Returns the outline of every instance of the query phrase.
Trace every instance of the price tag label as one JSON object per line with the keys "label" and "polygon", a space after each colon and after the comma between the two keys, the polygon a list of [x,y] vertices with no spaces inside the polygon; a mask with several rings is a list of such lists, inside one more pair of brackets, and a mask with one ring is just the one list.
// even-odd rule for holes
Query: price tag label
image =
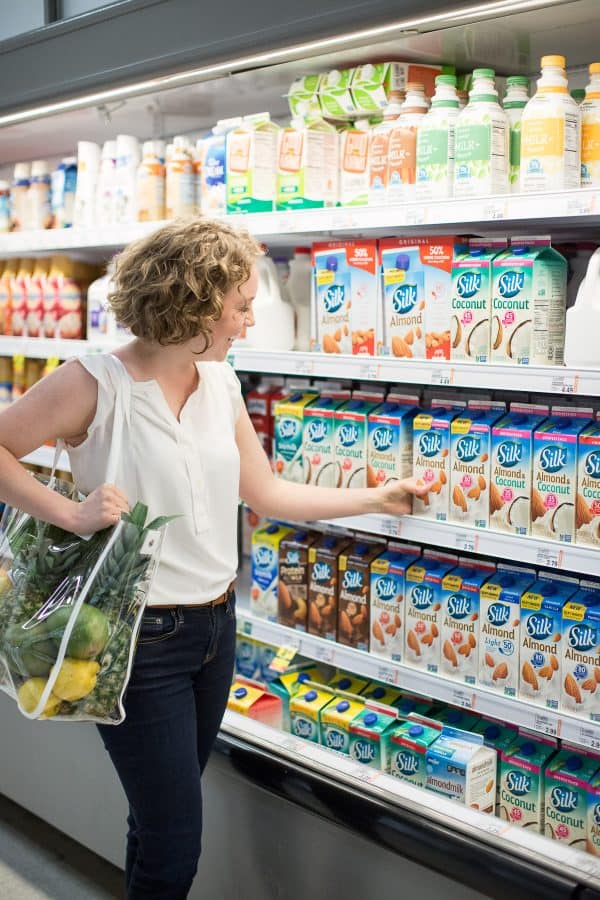
{"label": "price tag label", "polygon": [[454,374],[453,369],[449,368],[445,369],[434,369],[431,374],[431,384],[435,386],[449,386],[453,384]]}
{"label": "price tag label", "polygon": [[373,783],[378,779],[379,773],[365,765],[356,767],[352,772],[352,776],[357,780],[367,783]]}
{"label": "price tag label", "polygon": [[288,669],[297,652],[296,648],[292,646],[281,646],[278,650],[276,655],[269,665],[270,669],[281,674]]}
{"label": "price tag label", "polygon": [[575,196],[567,198],[566,203],[566,214],[571,216],[588,215],[592,212],[593,199],[593,195],[588,195],[584,194],[581,196]]}
{"label": "price tag label", "polygon": [[341,229],[353,227],[353,217],[351,213],[347,212],[339,212],[333,214],[331,220],[331,225],[332,229]]}
{"label": "price tag label", "polygon": [[297,746],[296,740],[292,738],[287,738],[280,742],[280,747],[285,750],[291,751],[295,751]]}
{"label": "price tag label", "polygon": [[563,567],[563,551],[557,548],[551,547],[541,547],[537,549],[536,560],[537,565],[544,566],[548,568],[559,569]]}
{"label": "price tag label", "polygon": [[479,543],[479,534],[461,533],[460,532],[455,535],[455,547],[460,551],[473,553],[477,552]]}
{"label": "price tag label", "polygon": [[243,626],[242,630],[244,635],[250,636],[252,635],[253,627],[253,623],[247,620],[243,622]]}
{"label": "price tag label", "polygon": [[379,527],[382,533],[391,537],[400,537],[402,533],[402,521],[403,520],[391,517],[385,517],[380,520]]}
{"label": "price tag label", "polygon": [[335,655],[335,648],[332,646],[323,645],[319,644],[315,649],[315,656],[317,660],[323,662],[327,664],[333,664]]}
{"label": "price tag label", "polygon": [[306,357],[302,357],[294,361],[295,374],[300,375],[312,375],[314,371],[314,360]]}
{"label": "price tag label", "polygon": [[468,689],[455,688],[451,691],[450,703],[458,707],[471,710],[474,709],[475,699],[474,693],[467,690]]}
{"label": "price tag label", "polygon": [[575,739],[577,743],[589,749],[596,751],[600,751],[600,729],[596,730],[591,727],[582,726],[579,731]]}
{"label": "price tag label", "polygon": [[380,665],[377,669],[376,676],[377,680],[391,684],[396,684],[397,680],[397,671],[393,666]]}
{"label": "price tag label", "polygon": [[427,208],[419,205],[420,206],[411,206],[406,209],[406,223],[408,226],[415,225],[420,225],[425,223],[427,219]]}
{"label": "price tag label", "polygon": [[483,209],[483,218],[487,220],[496,221],[504,219],[506,216],[506,205],[501,201],[494,201],[485,205]]}
{"label": "price tag label", "polygon": [[574,395],[578,393],[580,377],[576,374],[569,374],[567,375],[563,375],[553,376],[551,383],[552,391],[555,392],[570,395]]}
{"label": "price tag label", "polygon": [[554,717],[543,713],[535,713],[533,725],[533,729],[539,733],[552,737],[560,737],[561,725],[560,719]]}
{"label": "price tag label", "polygon": [[277,230],[281,233],[291,232],[295,230],[296,223],[293,217],[289,216],[280,216],[277,222]]}
{"label": "price tag label", "polygon": [[378,380],[380,368],[379,364],[372,362],[360,363],[358,370],[358,377],[367,380]]}

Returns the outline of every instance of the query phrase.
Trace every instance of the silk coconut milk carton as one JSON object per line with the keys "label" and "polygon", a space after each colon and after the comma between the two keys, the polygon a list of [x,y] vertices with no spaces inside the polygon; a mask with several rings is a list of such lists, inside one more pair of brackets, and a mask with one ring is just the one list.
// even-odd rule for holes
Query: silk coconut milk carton
{"label": "silk coconut milk carton", "polygon": [[316,392],[307,391],[303,392],[297,391],[277,401],[274,408],[275,417],[274,424],[273,458],[275,475],[286,480],[301,483],[305,481],[303,469],[303,423],[305,407],[318,396]]}
{"label": "silk coconut milk carton", "polygon": [[391,734],[389,740],[388,773],[421,788],[425,787],[427,777],[426,766],[426,755],[428,750],[440,735],[443,726],[433,719],[411,713],[407,721],[398,726]]}
{"label": "silk coconut milk carton", "polygon": [[335,410],[334,417],[335,437],[336,485],[342,488],[367,488],[368,426],[368,416],[380,405],[381,395],[364,392],[355,392],[353,397]]}
{"label": "silk coconut milk carton", "polygon": [[451,422],[450,457],[451,474],[450,483],[450,520],[462,524],[477,528],[489,528],[491,449],[492,427],[505,411],[505,403],[486,401],[470,401],[468,409]]}
{"label": "silk coconut milk carton", "polygon": [[562,637],[561,646],[562,650],[561,709],[582,716],[593,722],[600,722],[600,583],[581,581],[580,590],[572,596],[563,608]]}
{"label": "silk coconut milk carton", "polygon": [[592,779],[598,769],[599,759],[576,748],[571,748],[563,744],[561,751],[550,761],[545,770],[545,823],[544,832],[546,836],[582,850],[586,849],[588,828],[588,798]]}
{"label": "silk coconut milk carton", "polygon": [[430,410],[420,413],[413,419],[413,474],[415,478],[430,487],[430,492],[421,498],[413,497],[413,513],[444,522],[448,520],[450,508],[450,491],[451,469],[450,453],[451,423],[465,408],[459,401],[441,401],[433,399]]}
{"label": "silk coconut milk carton", "polygon": [[576,543],[600,547],[600,423],[596,422],[585,428],[579,435],[577,492],[576,501]]}
{"label": "silk coconut milk carton", "polygon": [[500,817],[515,826],[532,828],[535,832],[544,833],[545,803],[545,770],[549,761],[556,751],[556,741],[534,740],[527,735],[521,735],[509,749],[501,753],[500,800]]}
{"label": "silk coconut milk carton", "polygon": [[458,256],[454,261],[452,267],[452,282],[451,303],[452,313],[451,336],[451,359],[481,363],[490,362],[490,328],[492,309],[492,262],[497,255],[506,249],[506,239],[498,239],[473,239],[469,241],[469,251]]}
{"label": "silk coconut milk carton", "polygon": [[326,487],[339,487],[341,483],[341,470],[337,467],[335,457],[335,411],[350,398],[350,391],[326,391],[304,408],[303,425],[303,471],[305,483]]}
{"label": "silk coconut milk carton", "polygon": [[426,550],[423,557],[407,568],[405,579],[406,598],[405,603],[406,615],[405,632],[405,662],[433,673],[438,673],[440,666],[440,637],[442,624],[441,601],[443,579],[458,561],[456,556],[431,550]]}
{"label": "silk coconut milk carton", "polygon": [[320,743],[321,725],[321,715],[328,704],[335,700],[335,695],[318,685],[309,685],[307,690],[302,690],[296,693],[290,700],[289,706],[290,716],[290,730],[293,735],[315,743]]}
{"label": "silk coconut milk carton", "polygon": [[390,734],[397,725],[397,715],[395,710],[387,707],[376,708],[368,703],[350,723],[350,738],[349,755],[352,760],[382,771],[386,771],[388,764]]}
{"label": "silk coconut milk carton", "polygon": [[469,685],[476,685],[480,653],[479,638],[480,593],[482,586],[495,570],[494,563],[478,562],[468,559],[460,559],[460,565],[443,578],[441,599],[442,607],[441,632],[440,637],[442,649],[440,669],[442,674]]}

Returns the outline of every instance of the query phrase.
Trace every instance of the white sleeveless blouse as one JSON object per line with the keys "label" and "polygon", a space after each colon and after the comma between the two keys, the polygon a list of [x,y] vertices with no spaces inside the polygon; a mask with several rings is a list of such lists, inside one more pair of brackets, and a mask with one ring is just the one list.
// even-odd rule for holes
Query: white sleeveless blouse
{"label": "white sleeveless blouse", "polygon": [[163,514],[180,516],[168,525],[160,560],[148,601],[151,606],[209,602],[223,593],[237,573],[237,516],[240,470],[239,452],[235,440],[235,427],[242,403],[240,382],[228,362],[197,362],[200,381],[197,390],[189,397],[177,421],[157,381],[134,382],[119,359],[111,354],[84,356],[79,361],[98,381],[98,397],[96,413],[85,440],[76,447],[67,447],[75,485],[87,494],[104,482],[111,438],[116,391],[125,390],[130,396],[130,407],[115,482],[127,497],[131,507],[139,500],[148,506],[150,520]]}

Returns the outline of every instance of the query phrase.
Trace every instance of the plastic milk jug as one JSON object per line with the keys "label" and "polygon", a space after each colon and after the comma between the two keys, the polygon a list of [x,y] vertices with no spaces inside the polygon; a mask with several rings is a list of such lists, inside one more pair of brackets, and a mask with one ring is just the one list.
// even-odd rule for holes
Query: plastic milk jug
{"label": "plastic milk jug", "polygon": [[293,307],[283,299],[274,262],[269,257],[262,257],[257,262],[259,281],[258,291],[253,303],[253,313],[256,324],[247,330],[243,345],[257,349],[288,351],[294,348],[294,314]]}
{"label": "plastic milk jug", "polygon": [[597,187],[600,183],[600,63],[594,63],[589,66],[590,82],[586,88],[585,99],[581,105],[582,123],[581,162],[581,186]]}
{"label": "plastic milk jug", "polygon": [[310,351],[311,325],[311,284],[312,274],[311,251],[308,247],[295,247],[294,255],[289,264],[289,276],[286,283],[286,288],[294,309],[295,317],[295,328],[296,336],[294,349],[304,351]]}
{"label": "plastic milk jug", "polygon": [[191,215],[195,212],[195,186],[194,167],[190,144],[187,138],[183,136],[174,137],[172,156],[168,159],[166,169],[166,218]]}
{"label": "plastic milk jug", "polygon": [[510,125],[509,158],[509,178],[510,190],[514,192],[519,191],[521,143],[521,123],[523,112],[529,98],[528,91],[529,79],[525,76],[510,76],[506,82],[507,90],[503,101],[503,105],[508,117]]}
{"label": "plastic milk jug", "polygon": [[565,364],[571,367],[600,367],[600,348],[598,340],[600,325],[600,248],[598,248],[590,259],[587,271],[578,291],[575,305],[566,311]]}
{"label": "plastic milk jug", "polygon": [[406,96],[401,108],[399,118],[393,123],[389,138],[388,157],[388,168],[386,201],[390,203],[398,203],[404,200],[414,200],[416,176],[416,151],[417,129],[429,109],[429,102],[426,97],[424,85],[420,83],[408,83],[406,91]]}
{"label": "plastic milk jug", "polygon": [[522,192],[563,190],[580,187],[581,173],[580,142],[581,138],[581,113],[576,101],[570,96],[565,68],[565,58],[561,56],[544,56],[541,61],[542,74],[537,83],[538,87],[537,93],[529,101],[523,112],[521,139],[521,162],[520,185]]}
{"label": "plastic milk jug", "polygon": [[18,163],[15,165],[11,191],[11,230],[22,230],[29,227],[29,219],[28,198],[30,183],[30,167],[28,163]]}
{"label": "plastic milk jug", "polygon": [[505,194],[508,190],[509,148],[509,123],[507,115],[499,105],[497,92],[495,88],[495,70],[481,68],[473,71],[473,86],[469,94],[469,103],[456,120],[455,141],[454,195],[458,197],[479,197],[494,194]]}
{"label": "plastic milk jug", "polygon": [[29,227],[36,229],[46,229],[52,227],[52,214],[50,198],[51,179],[48,164],[44,161],[33,161],[29,191]]}
{"label": "plastic milk jug", "polygon": [[431,109],[424,117],[417,130],[417,150],[416,199],[421,200],[440,199],[451,197],[453,193],[455,126],[459,113],[459,102],[456,90],[456,77],[452,75],[442,75],[436,77],[436,91],[432,100]]}

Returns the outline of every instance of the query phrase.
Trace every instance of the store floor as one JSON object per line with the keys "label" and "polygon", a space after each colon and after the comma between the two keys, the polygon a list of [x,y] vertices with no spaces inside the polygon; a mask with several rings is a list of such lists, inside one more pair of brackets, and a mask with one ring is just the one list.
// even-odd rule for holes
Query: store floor
{"label": "store floor", "polygon": [[112,900],[123,896],[121,871],[0,794],[0,900],[91,900]]}

